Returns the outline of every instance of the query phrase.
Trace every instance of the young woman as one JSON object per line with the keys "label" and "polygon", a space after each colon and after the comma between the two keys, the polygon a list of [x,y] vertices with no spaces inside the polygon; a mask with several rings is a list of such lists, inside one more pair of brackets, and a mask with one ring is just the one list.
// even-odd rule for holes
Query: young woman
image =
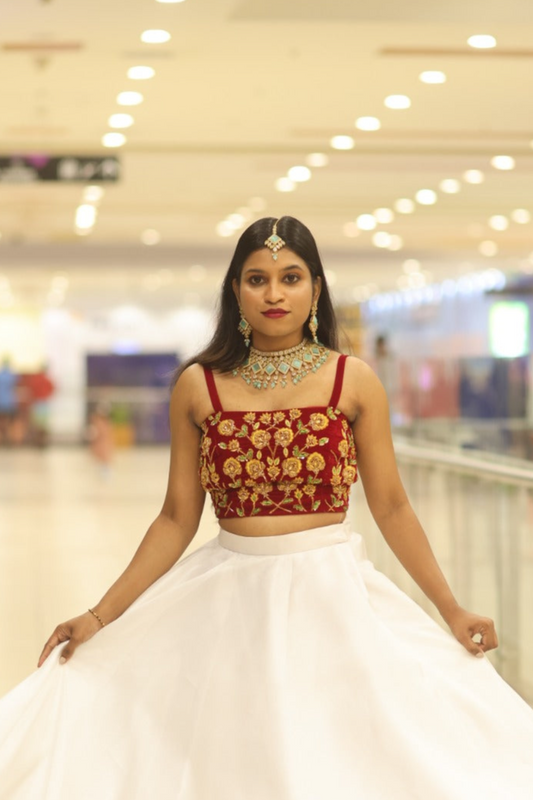
{"label": "young woman", "polygon": [[[57,626],[44,647],[37,670],[0,701],[0,782],[2,800],[324,800],[469,800],[473,797],[531,800],[533,789],[533,711],[500,677],[483,654],[499,644],[492,620],[462,608],[451,592],[402,487],[395,463],[385,393],[374,373],[361,360],[338,353],[335,319],[316,243],[306,226],[291,217],[254,222],[241,236],[223,286],[218,325],[211,344],[180,371],[172,393],[170,413],[172,435],[170,474],[163,507],[124,573],[93,609]],[[363,540],[345,521],[350,491],[359,471],[372,514],[391,548],[437,608],[452,632],[446,632],[367,560]],[[198,527],[206,491],[210,493],[220,524],[219,535],[180,561]]]}

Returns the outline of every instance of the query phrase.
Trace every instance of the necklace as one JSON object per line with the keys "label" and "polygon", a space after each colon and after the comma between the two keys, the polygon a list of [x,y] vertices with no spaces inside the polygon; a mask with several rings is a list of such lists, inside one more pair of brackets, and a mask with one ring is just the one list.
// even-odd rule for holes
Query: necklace
{"label": "necklace", "polygon": [[279,381],[282,388],[286,386],[289,377],[295,385],[311,372],[316,372],[328,357],[330,351],[324,346],[319,343],[315,344],[304,338],[300,344],[288,349],[279,351],[261,351],[251,346],[247,360],[232,372],[234,376],[240,375],[249,384],[258,389],[275,388]]}

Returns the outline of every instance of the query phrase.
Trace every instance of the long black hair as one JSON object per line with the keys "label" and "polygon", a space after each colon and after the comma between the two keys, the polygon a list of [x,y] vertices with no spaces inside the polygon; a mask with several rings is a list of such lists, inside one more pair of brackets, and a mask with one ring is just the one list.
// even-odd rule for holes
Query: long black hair
{"label": "long black hair", "polygon": [[[212,339],[204,349],[181,365],[175,373],[172,386],[181,374],[191,364],[198,363],[221,372],[229,372],[239,366],[246,360],[248,352],[244,339],[238,328],[240,320],[239,308],[232,286],[234,279],[239,285],[244,264],[252,253],[265,247],[265,241],[271,234],[276,218],[266,217],[251,224],[240,236],[232,259],[224,280],[218,306],[216,326]],[[314,283],[319,276],[322,287],[318,302],[318,322],[317,339],[331,350],[338,350],[338,332],[337,323],[326,281],[323,267],[315,240],[309,229],[301,221],[289,216],[284,216],[277,221],[277,233],[284,241],[287,247],[303,259],[310,271]]]}

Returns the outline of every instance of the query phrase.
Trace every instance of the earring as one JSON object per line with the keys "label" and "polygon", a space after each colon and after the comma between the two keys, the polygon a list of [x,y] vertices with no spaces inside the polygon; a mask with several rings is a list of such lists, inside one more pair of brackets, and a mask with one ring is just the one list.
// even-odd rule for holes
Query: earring
{"label": "earring", "polygon": [[310,317],[308,325],[313,338],[313,342],[318,345],[317,333],[318,327],[317,308],[318,302],[316,298],[313,302],[310,313]]}
{"label": "earring", "polygon": [[249,323],[245,318],[242,310],[239,305],[239,309],[241,317],[238,327],[239,332],[243,335],[246,347],[249,347],[250,343],[250,336],[252,332],[252,328]]}

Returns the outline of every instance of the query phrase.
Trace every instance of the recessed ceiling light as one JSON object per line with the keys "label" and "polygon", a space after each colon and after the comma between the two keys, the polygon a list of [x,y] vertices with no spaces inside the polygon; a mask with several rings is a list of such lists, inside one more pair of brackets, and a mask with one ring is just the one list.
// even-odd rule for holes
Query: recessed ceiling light
{"label": "recessed ceiling light", "polygon": [[501,170],[510,170],[514,169],[515,165],[515,161],[513,157],[505,155],[500,155],[492,158],[490,163],[494,168]]}
{"label": "recessed ceiling light", "polygon": [[415,196],[417,202],[423,205],[434,205],[437,201],[437,194],[433,190],[427,189],[422,189],[417,192]]}
{"label": "recessed ceiling light", "polygon": [[446,74],[441,71],[433,70],[435,71],[425,71],[420,74],[419,79],[423,82],[427,84],[442,84],[446,82],[447,78]]}
{"label": "recessed ceiling light", "polygon": [[484,182],[484,175],[483,171],[471,169],[473,170],[468,170],[463,173],[463,177],[466,182],[472,184],[480,184]]}
{"label": "recessed ceiling light", "polygon": [[304,166],[296,166],[289,169],[288,173],[288,177],[291,181],[298,182],[304,182],[309,181],[312,175],[311,171],[308,167]]}
{"label": "recessed ceiling light", "polygon": [[387,208],[379,208],[373,211],[373,215],[378,222],[384,224],[388,224],[394,220],[394,213],[391,209]]}
{"label": "recessed ceiling light", "polygon": [[387,108],[400,110],[403,109],[407,109],[411,107],[411,101],[409,97],[404,95],[391,95],[386,97],[384,103]]}
{"label": "recessed ceiling light", "polygon": [[96,208],[90,204],[82,204],[77,208],[76,212],[75,223],[77,229],[86,230],[94,226],[96,219]]}
{"label": "recessed ceiling light", "polygon": [[514,222],[521,224],[528,224],[531,220],[531,215],[529,211],[525,209],[516,209],[512,212],[511,216]]}
{"label": "recessed ceiling light", "polygon": [[117,103],[120,105],[125,105],[130,106],[137,105],[143,102],[143,96],[141,93],[133,91],[126,91],[120,93],[117,97]]}
{"label": "recessed ceiling light", "polygon": [[342,135],[338,135],[333,137],[330,141],[332,148],[339,150],[349,150],[354,148],[355,142],[353,138],[349,136]]}
{"label": "recessed ceiling light", "polygon": [[100,201],[104,195],[104,190],[101,186],[95,185],[90,185],[84,188],[83,195],[83,200],[87,203],[96,203]]}
{"label": "recessed ceiling light", "polygon": [[498,231],[502,231],[507,230],[509,226],[509,222],[508,218],[502,215],[495,215],[489,218],[489,226],[494,230]]}
{"label": "recessed ceiling light", "polygon": [[488,35],[474,35],[469,37],[467,41],[470,46],[477,49],[489,49],[495,47],[497,43],[495,37]]}
{"label": "recessed ceiling light", "polygon": [[144,31],[141,35],[141,40],[145,43],[165,43],[171,39],[171,35],[168,31],[157,29],[150,29]]}
{"label": "recessed ceiling light", "polygon": [[282,192],[289,192],[294,191],[296,187],[296,183],[287,177],[282,177],[276,181],[275,186],[276,190]]}
{"label": "recessed ceiling light", "polygon": [[109,126],[113,128],[127,128],[134,124],[134,119],[131,115],[127,114],[114,114],[109,117],[108,122]]}
{"label": "recessed ceiling light", "polygon": [[377,223],[375,217],[371,214],[362,214],[357,217],[356,222],[358,229],[368,231],[376,229]]}
{"label": "recessed ceiling light", "polygon": [[155,74],[155,70],[148,66],[135,66],[128,69],[127,77],[134,80],[144,80],[152,78]]}
{"label": "recessed ceiling light", "polygon": [[445,179],[440,182],[439,187],[444,193],[453,194],[458,193],[461,188],[460,182],[455,179]]}
{"label": "recessed ceiling light", "polygon": [[365,131],[373,131],[377,130],[381,128],[381,123],[379,119],[375,117],[361,117],[356,120],[355,125],[358,129]]}
{"label": "recessed ceiling light", "polygon": [[329,159],[327,155],[323,153],[312,153],[307,156],[306,161],[307,165],[311,167],[324,167],[328,165]]}
{"label": "recessed ceiling light", "polygon": [[388,249],[392,251],[398,251],[402,249],[404,243],[402,237],[396,234],[390,234],[389,240]]}
{"label": "recessed ceiling light", "polygon": [[227,221],[219,222],[216,227],[216,231],[219,236],[224,237],[229,237],[234,234],[235,230],[231,225],[229,225]]}
{"label": "recessed ceiling light", "polygon": [[373,235],[372,240],[373,244],[377,247],[382,248],[388,248],[390,244],[391,236],[390,234],[384,231],[379,231]]}
{"label": "recessed ceiling light", "polygon": [[105,134],[102,138],[102,144],[106,147],[119,147],[125,144],[127,140],[124,134],[119,133],[115,132]]}
{"label": "recessed ceiling light", "polygon": [[413,213],[415,210],[415,202],[408,198],[401,198],[394,202],[394,209],[399,213],[406,214]]}

